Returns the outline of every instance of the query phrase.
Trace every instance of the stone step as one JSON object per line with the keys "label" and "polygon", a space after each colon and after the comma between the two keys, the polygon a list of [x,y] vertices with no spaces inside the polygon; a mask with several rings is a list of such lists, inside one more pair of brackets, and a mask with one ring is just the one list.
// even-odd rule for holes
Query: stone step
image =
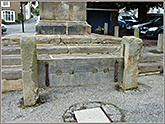
{"label": "stone step", "polygon": [[154,72],[162,72],[163,70],[163,63],[161,62],[157,62],[155,63],[139,63],[138,67],[139,71],[139,73],[143,73]]}
{"label": "stone step", "polygon": [[32,36],[36,37],[36,40],[37,44],[46,44],[59,45],[64,44],[62,45],[69,44],[86,44],[90,45],[91,44],[118,44],[118,46],[121,42],[121,39],[123,38],[117,37],[116,37],[108,35],[101,35],[93,33],[90,35],[36,35],[32,33],[16,33],[8,35],[7,35],[4,37],[3,37],[1,42],[2,46],[15,45],[20,45],[20,38],[23,36]]}
{"label": "stone step", "polygon": [[[163,59],[163,54],[158,54],[148,53],[146,54],[142,54],[141,57],[140,61],[138,62],[143,63],[150,63],[161,62]],[[7,65],[21,65],[21,55],[2,55],[2,66]],[[90,50],[90,47],[86,47],[84,50],[82,47],[78,47],[80,48],[76,48],[71,50],[72,52],[72,54],[78,53],[76,54],[81,54],[80,51],[87,52],[87,48],[89,48],[88,51],[89,52],[91,52],[88,55],[92,52],[92,47]],[[51,55],[42,55],[41,53],[43,49],[42,48],[44,47],[40,47],[39,53],[37,57],[38,59],[45,58],[46,58],[46,59],[51,57],[52,56],[56,56],[52,54],[53,55],[49,54]],[[99,49],[97,49],[101,54],[101,51],[105,53],[106,49],[104,52],[103,49],[99,51]],[[119,52],[116,52],[115,56],[116,55],[120,55]],[[42,52],[46,54],[46,50],[45,52]],[[57,57],[59,57],[59,56],[57,53]],[[73,48],[76,46],[72,46]],[[62,56],[60,57],[61,59],[62,57]],[[94,49],[93,52],[94,54]],[[84,55],[86,54],[82,54]]]}
{"label": "stone step", "polygon": [[[92,53],[97,54],[95,53],[104,54],[114,54],[116,52],[120,52],[120,45],[89,45],[91,46],[86,45],[82,45],[78,46],[74,45],[66,45],[68,46],[64,45],[59,46],[49,45],[38,45],[37,48],[37,54],[67,54],[94,54]],[[20,48],[20,46],[4,46],[6,47],[2,47],[2,55],[19,55],[21,51]]]}
{"label": "stone step", "polygon": [[21,66],[17,66],[11,67],[7,66],[9,67],[3,67],[1,68],[2,72],[2,79],[11,80],[23,79],[22,78],[22,67]]}
{"label": "stone step", "polygon": [[20,65],[21,65],[21,56],[2,56],[2,66],[7,65],[17,65],[15,66]]}
{"label": "stone step", "polygon": [[139,63],[147,63],[151,62],[152,63],[157,62],[161,62],[162,60],[162,54],[146,53],[142,54],[141,55],[141,59],[140,57]]}
{"label": "stone step", "polygon": [[[19,55],[15,56],[17,55],[14,55],[10,56],[2,56],[2,66],[19,66],[17,65],[21,66],[21,56]],[[45,58],[46,59],[51,57],[48,55],[38,55],[37,58],[40,59]]]}

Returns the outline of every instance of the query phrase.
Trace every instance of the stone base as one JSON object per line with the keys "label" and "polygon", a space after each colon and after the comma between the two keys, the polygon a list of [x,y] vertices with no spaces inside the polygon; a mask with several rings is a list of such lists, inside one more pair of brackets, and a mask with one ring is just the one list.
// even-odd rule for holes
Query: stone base
{"label": "stone base", "polygon": [[59,22],[61,21],[45,20],[40,20],[39,23],[36,24],[36,34],[47,34],[52,35],[56,34],[63,35],[65,34],[70,35],[87,35],[91,34],[91,26],[85,21],[81,22],[77,21],[63,21]]}
{"label": "stone base", "polygon": [[6,90],[10,90],[8,91],[13,90],[23,90],[23,83],[22,79],[14,80],[10,80],[2,79],[4,80],[0,80],[2,81],[1,86],[1,90],[2,92]]}
{"label": "stone base", "polygon": [[118,57],[110,55],[102,54],[95,54],[87,55],[83,54],[85,55],[62,55],[58,56],[56,55],[49,58],[43,59],[45,58],[38,59],[38,67],[39,77],[40,87],[47,87],[45,84],[45,78],[46,76],[45,71],[46,71],[45,67],[45,63],[49,63],[49,83],[50,83],[49,87],[64,86],[75,86],[92,84],[107,83],[113,83],[114,81],[115,69],[115,65],[116,59],[118,62],[118,73],[117,71],[118,77],[118,82],[122,82],[123,73],[124,67],[123,69],[124,58],[122,57]]}

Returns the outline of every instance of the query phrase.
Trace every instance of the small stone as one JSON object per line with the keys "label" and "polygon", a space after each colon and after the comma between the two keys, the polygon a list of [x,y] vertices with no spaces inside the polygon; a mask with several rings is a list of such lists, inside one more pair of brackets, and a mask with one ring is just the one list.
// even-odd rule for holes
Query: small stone
{"label": "small stone", "polygon": [[120,122],[121,120],[121,115],[115,114],[117,115],[110,116],[110,119],[115,122]]}
{"label": "small stone", "polygon": [[65,122],[75,122],[75,120],[72,116],[72,118],[67,118],[66,117]]}
{"label": "small stone", "polygon": [[120,112],[117,108],[112,105],[106,105],[102,106],[102,107],[106,113],[111,115],[120,114]]}

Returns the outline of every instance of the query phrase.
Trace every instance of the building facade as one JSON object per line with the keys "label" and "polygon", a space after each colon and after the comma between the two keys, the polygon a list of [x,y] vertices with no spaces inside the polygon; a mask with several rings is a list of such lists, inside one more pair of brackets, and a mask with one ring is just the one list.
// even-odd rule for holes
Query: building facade
{"label": "building facade", "polygon": [[20,2],[15,2],[5,1],[1,1],[1,10],[2,8],[1,13],[1,19],[3,19],[7,22],[15,22],[15,19],[19,18],[18,17],[18,13],[20,13]]}

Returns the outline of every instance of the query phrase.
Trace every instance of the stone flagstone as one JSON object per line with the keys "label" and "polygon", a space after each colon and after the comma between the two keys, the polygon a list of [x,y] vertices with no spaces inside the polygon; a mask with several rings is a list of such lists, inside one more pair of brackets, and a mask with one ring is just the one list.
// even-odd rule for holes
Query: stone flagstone
{"label": "stone flagstone", "polygon": [[110,120],[109,120],[101,109],[102,108],[94,108],[92,109],[87,109],[78,111],[74,111],[74,113],[78,123],[110,123]]}

